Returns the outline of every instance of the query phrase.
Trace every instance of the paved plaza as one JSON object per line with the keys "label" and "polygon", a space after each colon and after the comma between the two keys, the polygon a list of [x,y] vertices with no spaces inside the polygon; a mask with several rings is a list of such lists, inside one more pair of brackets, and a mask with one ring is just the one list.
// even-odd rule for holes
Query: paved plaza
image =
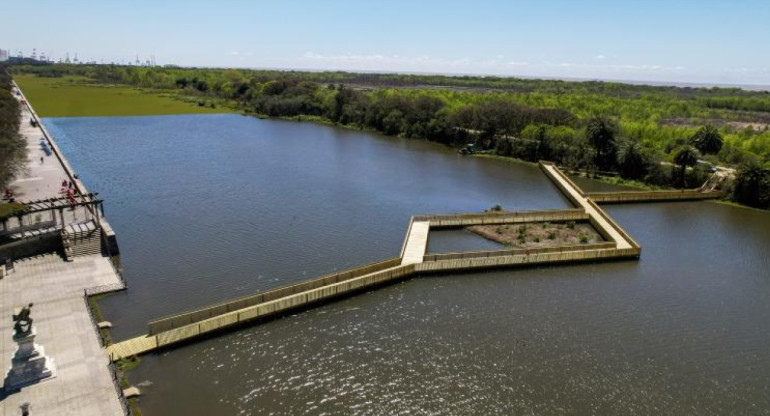
{"label": "paved plaza", "polygon": [[16,346],[12,339],[11,316],[15,307],[33,303],[32,315],[37,333],[36,342],[44,347],[48,356],[53,358],[56,370],[56,377],[24,388],[19,392],[10,394],[0,402],[1,416],[20,414],[19,407],[24,401],[31,404],[31,415],[123,415],[122,408],[108,368],[109,360],[103,349],[88,312],[84,297],[84,288],[118,283],[119,280],[107,258],[100,255],[76,257],[73,262],[66,262],[57,254],[48,254],[17,261],[13,271],[0,281],[2,329],[0,333],[1,358],[5,373],[10,365]]}

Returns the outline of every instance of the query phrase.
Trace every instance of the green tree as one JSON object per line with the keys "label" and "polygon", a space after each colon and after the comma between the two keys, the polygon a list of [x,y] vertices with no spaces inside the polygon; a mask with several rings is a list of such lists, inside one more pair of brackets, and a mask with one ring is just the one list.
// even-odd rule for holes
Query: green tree
{"label": "green tree", "polygon": [[19,102],[11,94],[11,84],[10,77],[3,66],[0,66],[0,188],[4,189],[7,184],[25,167],[27,156],[27,152],[26,141],[18,134],[20,125],[20,109]]}
{"label": "green tree", "polygon": [[625,140],[619,147],[618,156],[618,167],[621,177],[628,179],[641,179],[647,172],[647,160],[641,145],[637,142],[629,140]]}
{"label": "green tree", "polygon": [[696,147],[701,152],[704,154],[717,154],[721,149],[724,141],[722,136],[716,128],[712,125],[707,125],[700,128],[690,139],[690,144]]}
{"label": "green tree", "polygon": [[594,163],[596,167],[601,170],[611,170],[614,166],[616,159],[617,146],[615,140],[615,134],[617,127],[607,118],[594,116],[588,120],[586,126],[586,139],[595,152],[594,157]]}
{"label": "green tree", "polygon": [[687,167],[692,167],[696,165],[700,154],[698,150],[692,146],[686,145],[678,149],[674,156],[674,161],[680,168],[680,179],[681,177],[680,184],[684,188],[686,185],[685,180],[685,176]]}
{"label": "green tree", "polygon": [[735,200],[741,203],[752,206],[762,208],[770,208],[770,171],[762,168],[758,163],[745,163],[740,166],[737,173],[733,191]]}

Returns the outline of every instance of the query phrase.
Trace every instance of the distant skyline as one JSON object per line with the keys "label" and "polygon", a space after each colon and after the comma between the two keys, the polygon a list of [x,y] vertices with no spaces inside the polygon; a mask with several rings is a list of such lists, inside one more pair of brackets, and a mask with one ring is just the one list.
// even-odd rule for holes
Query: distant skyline
{"label": "distant skyline", "polygon": [[3,4],[5,18],[0,28],[0,48],[29,55],[33,48],[57,60],[67,53],[82,60],[134,62],[137,54],[142,62],[154,55],[156,63],[194,66],[460,74],[745,85],[770,85],[770,58],[765,44],[770,37],[770,2],[756,0],[645,1],[601,0],[573,1],[465,1],[449,0],[439,3],[396,0],[371,2],[331,1],[173,1],[153,2],[144,0],[115,3],[74,0],[68,1],[28,1]]}

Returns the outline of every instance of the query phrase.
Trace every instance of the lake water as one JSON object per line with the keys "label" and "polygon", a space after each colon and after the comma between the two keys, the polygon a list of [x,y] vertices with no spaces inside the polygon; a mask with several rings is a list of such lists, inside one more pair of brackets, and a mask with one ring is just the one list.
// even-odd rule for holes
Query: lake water
{"label": "lake water", "polygon": [[[641,260],[421,277],[262,324],[146,357],[129,378],[143,386],[142,409],[147,415],[326,414],[770,414],[770,213],[707,202],[611,206],[606,210],[644,247]],[[506,209],[566,208],[569,204],[537,167],[508,161],[463,157],[439,145],[303,123],[256,119],[234,115],[48,119],[44,121],[87,186],[106,199],[106,214],[117,233],[129,290],[100,302],[117,340],[144,333],[150,319],[397,255],[411,214],[475,212],[499,203]],[[431,242],[431,250],[488,243],[448,234]]]}

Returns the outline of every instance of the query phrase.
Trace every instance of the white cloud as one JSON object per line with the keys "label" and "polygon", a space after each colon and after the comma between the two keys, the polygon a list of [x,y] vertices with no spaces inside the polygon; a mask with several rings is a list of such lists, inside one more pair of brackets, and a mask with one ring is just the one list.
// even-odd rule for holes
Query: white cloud
{"label": "white cloud", "polygon": [[453,58],[424,55],[411,56],[379,53],[358,54],[354,53],[333,55],[309,51],[289,61],[283,61],[279,66],[301,69],[425,73],[489,75],[559,78],[656,81],[671,82],[709,82],[716,80],[721,82],[752,81],[756,83],[768,77],[770,68],[748,68],[737,66],[733,68],[713,69],[707,73],[681,65],[667,65],[656,63],[609,63],[610,56],[615,61],[618,57],[611,55],[599,54],[586,61],[570,61],[558,62],[545,60],[533,61],[500,55],[493,55],[486,59],[466,57]]}

